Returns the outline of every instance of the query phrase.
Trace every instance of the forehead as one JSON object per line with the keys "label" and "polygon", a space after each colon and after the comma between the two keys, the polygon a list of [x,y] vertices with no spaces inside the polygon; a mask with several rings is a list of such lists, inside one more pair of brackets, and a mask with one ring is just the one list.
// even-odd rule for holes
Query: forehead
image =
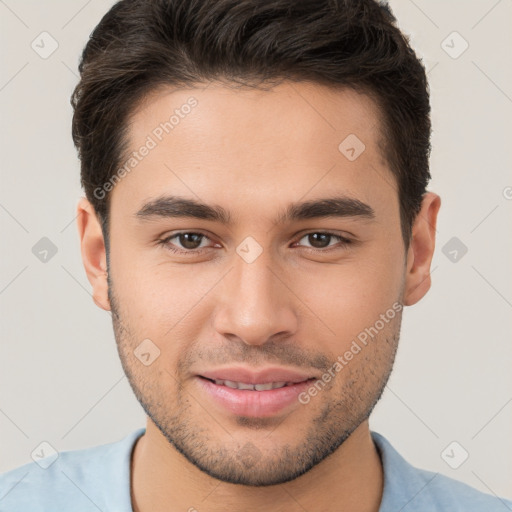
{"label": "forehead", "polygon": [[[183,134],[199,149],[224,151],[227,137],[230,144],[238,142],[256,144],[276,142],[276,137],[284,137],[295,140],[297,144],[290,150],[300,151],[299,143],[316,143],[323,141],[329,147],[349,130],[370,145],[380,137],[380,110],[370,96],[348,88],[333,88],[310,82],[285,82],[270,89],[260,89],[215,83],[186,89],[175,89],[161,87],[148,95],[139,104],[130,119],[129,139],[133,147],[147,135],[154,132],[155,138],[177,139]],[[170,126],[160,134],[159,126],[167,122]],[[279,148],[283,152],[288,148]]]}
{"label": "forehead", "polygon": [[[242,205],[249,199],[262,211],[268,210],[273,202],[281,202],[286,197],[295,200],[305,196],[325,195],[326,191],[339,193],[370,202],[380,186],[380,196],[395,194],[395,184],[379,145],[381,134],[380,111],[369,96],[347,89],[336,90],[318,84],[286,82],[268,90],[229,87],[219,84],[177,90],[161,89],[148,96],[131,116],[129,124],[129,152],[137,152],[136,163],[131,156],[132,166],[125,166],[128,171],[112,192],[112,200],[121,195],[131,203],[133,212],[150,198],[167,193],[203,199]],[[131,158],[128,153],[122,160],[123,165]]]}

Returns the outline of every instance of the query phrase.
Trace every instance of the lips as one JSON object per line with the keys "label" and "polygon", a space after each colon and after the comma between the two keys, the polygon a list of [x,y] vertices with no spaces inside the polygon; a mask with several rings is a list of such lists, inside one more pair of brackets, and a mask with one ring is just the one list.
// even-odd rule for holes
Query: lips
{"label": "lips", "polygon": [[205,370],[197,374],[195,380],[201,393],[205,393],[212,401],[212,405],[219,407],[225,412],[239,416],[267,418],[300,406],[298,395],[307,389],[316,378],[310,374],[291,369],[280,367],[268,367],[257,370],[240,367],[228,367],[211,370]]}
{"label": "lips", "polygon": [[273,389],[302,382],[315,378],[314,375],[305,373],[290,369],[279,367],[267,367],[257,371],[239,367],[232,367],[228,368],[223,368],[207,371],[201,371],[197,376],[205,378],[213,382],[222,381],[222,384],[233,388],[243,389],[243,385],[252,387],[245,389],[253,389],[253,386],[270,385],[275,385]]}

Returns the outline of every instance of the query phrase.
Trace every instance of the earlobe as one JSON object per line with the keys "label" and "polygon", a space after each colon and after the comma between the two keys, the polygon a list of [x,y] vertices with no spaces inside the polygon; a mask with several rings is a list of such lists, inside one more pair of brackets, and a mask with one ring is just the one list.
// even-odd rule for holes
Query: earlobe
{"label": "earlobe", "polygon": [[423,197],[421,209],[416,218],[413,225],[410,245],[408,250],[407,261],[406,276],[404,294],[404,305],[412,305],[418,302],[429,290],[431,284],[430,271],[431,263],[435,247],[435,243],[437,216],[441,203],[440,197],[432,192],[428,192]]}
{"label": "earlobe", "polygon": [[105,245],[100,222],[92,204],[86,198],[82,198],[79,202],[77,208],[77,226],[80,240],[82,260],[89,281],[93,289],[93,300],[97,306],[107,311],[110,311],[110,303],[108,297],[107,266]]}

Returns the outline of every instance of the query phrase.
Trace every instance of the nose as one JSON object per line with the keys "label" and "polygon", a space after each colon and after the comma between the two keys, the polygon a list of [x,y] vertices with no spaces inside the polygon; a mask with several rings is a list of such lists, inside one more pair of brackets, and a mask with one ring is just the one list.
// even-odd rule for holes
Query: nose
{"label": "nose", "polygon": [[268,251],[264,251],[254,262],[249,263],[237,255],[234,259],[234,267],[225,277],[220,288],[214,315],[214,327],[218,333],[229,339],[237,338],[248,345],[261,345],[273,338],[289,337],[295,333],[298,325],[297,306],[294,295],[285,284],[283,273],[273,269],[271,258]]}

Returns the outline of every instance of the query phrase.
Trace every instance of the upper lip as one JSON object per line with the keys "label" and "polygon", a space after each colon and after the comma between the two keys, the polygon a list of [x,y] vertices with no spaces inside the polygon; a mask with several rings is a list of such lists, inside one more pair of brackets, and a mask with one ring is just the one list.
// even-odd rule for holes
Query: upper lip
{"label": "upper lip", "polygon": [[227,367],[202,372],[197,375],[213,380],[227,380],[236,382],[240,382],[248,384],[262,384],[272,382],[289,382],[298,383],[313,378],[313,375],[290,369],[279,367],[267,367],[257,370],[251,370],[241,367]]}

